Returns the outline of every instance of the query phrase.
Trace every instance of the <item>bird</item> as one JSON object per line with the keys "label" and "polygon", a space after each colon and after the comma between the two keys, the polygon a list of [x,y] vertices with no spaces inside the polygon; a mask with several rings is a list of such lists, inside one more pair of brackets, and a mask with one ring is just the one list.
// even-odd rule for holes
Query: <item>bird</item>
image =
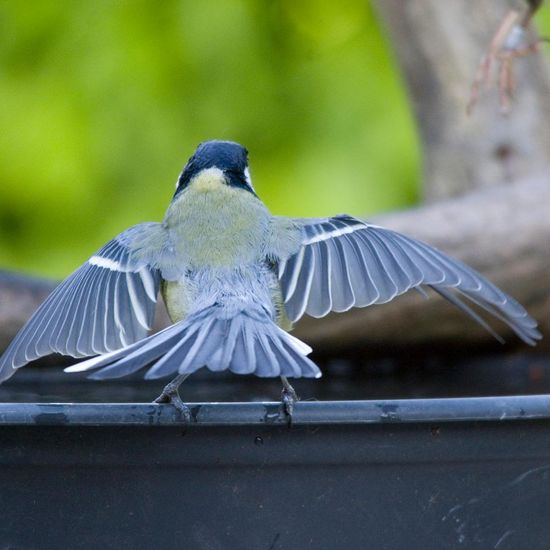
{"label": "bird", "polygon": [[[118,378],[146,368],[145,379],[173,377],[155,402],[173,404],[189,419],[189,410],[179,395],[179,386],[189,375],[204,367],[212,370],[281,378],[284,409],[291,416],[297,396],[288,378],[319,378],[322,370],[308,357],[313,349],[288,332],[304,314],[320,319],[330,312],[344,312],[352,308],[385,303],[414,288],[424,294],[429,288],[450,301],[501,341],[500,337],[471,305],[475,305],[508,325],[526,344],[533,345],[542,337],[535,321],[520,304],[467,265],[418,240],[345,214],[322,218],[294,218],[272,215],[255,191],[250,175],[247,148],[232,141],[213,140],[200,143],[177,179],[175,192],[162,221],[137,224],[112,239],[58,286],[23,327],[0,358],[0,383],[9,378],[23,365],[54,352],[86,359],[64,370],[68,372],[88,372],[92,379]],[[150,333],[158,298],[162,297],[172,324],[155,334]]]}

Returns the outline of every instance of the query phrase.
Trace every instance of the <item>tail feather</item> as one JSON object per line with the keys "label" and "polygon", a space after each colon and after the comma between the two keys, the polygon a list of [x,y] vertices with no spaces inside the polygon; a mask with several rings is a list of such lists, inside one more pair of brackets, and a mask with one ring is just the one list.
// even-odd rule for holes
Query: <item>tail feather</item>
{"label": "tail feather", "polygon": [[148,370],[145,376],[146,379],[154,379],[176,373],[185,360],[191,360],[199,354],[207,337],[212,324],[211,320],[207,320],[202,326],[198,325],[192,325],[182,332],[182,336],[180,341],[176,343],[175,347],[167,353]]}
{"label": "tail feather", "polygon": [[96,379],[115,378],[135,372],[156,360],[155,364],[146,372],[145,377],[151,379],[177,374],[189,374],[205,366],[213,371],[229,370],[239,374],[254,374],[261,377],[321,377],[320,369],[306,356],[312,349],[277,326],[264,310],[239,310],[228,316],[226,309],[219,306],[211,307],[122,350],[86,361],[68,369],[72,371],[96,370],[90,377]]}
{"label": "tail feather", "polygon": [[229,367],[234,354],[234,351],[237,340],[243,339],[247,337],[246,331],[243,328],[243,316],[237,316],[230,322],[226,321],[226,327],[223,328],[227,330],[226,341],[226,345],[221,348],[221,356],[218,365],[218,370],[224,370]]}
{"label": "tail feather", "polygon": [[[279,364],[277,356],[273,350],[269,340],[265,334],[260,334],[257,340],[255,347],[257,359],[256,364],[257,362],[256,374],[261,377],[267,377],[269,371],[279,366]],[[280,372],[277,372],[272,375],[275,376],[280,375]]]}
{"label": "tail feather", "polygon": [[241,329],[242,334],[237,337],[233,351],[233,372],[240,374],[251,374],[254,370],[256,363],[256,354],[254,345],[255,343],[253,338],[248,337],[245,331],[246,331],[244,324]]}
{"label": "tail feather", "polygon": [[[179,333],[175,333],[172,337],[164,339],[158,339],[153,336],[148,338],[146,342],[140,347],[131,353],[114,362],[91,375],[90,378],[95,379],[118,378],[136,372],[152,362],[169,353],[175,345],[183,343],[179,339]],[[190,332],[185,336],[185,340],[192,338],[196,333]]]}

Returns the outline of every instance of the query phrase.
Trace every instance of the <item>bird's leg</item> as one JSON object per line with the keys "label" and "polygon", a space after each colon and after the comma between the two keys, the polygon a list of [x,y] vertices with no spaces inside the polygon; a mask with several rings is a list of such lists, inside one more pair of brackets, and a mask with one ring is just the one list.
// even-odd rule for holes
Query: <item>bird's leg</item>
{"label": "bird's leg", "polygon": [[289,425],[292,421],[292,417],[295,403],[299,400],[299,398],[296,392],[285,376],[280,376],[283,386],[281,394],[282,402],[283,409],[289,420]]}
{"label": "bird's leg", "polygon": [[171,403],[182,415],[187,423],[191,420],[190,408],[182,401],[178,391],[178,388],[189,375],[190,374],[178,374],[174,379],[165,386],[160,396],[155,399],[153,403]]}

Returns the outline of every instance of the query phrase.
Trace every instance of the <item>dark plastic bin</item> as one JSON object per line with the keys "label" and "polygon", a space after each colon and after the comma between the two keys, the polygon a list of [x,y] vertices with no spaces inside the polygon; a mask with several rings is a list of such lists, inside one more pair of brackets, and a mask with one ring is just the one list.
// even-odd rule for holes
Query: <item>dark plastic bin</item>
{"label": "dark plastic bin", "polygon": [[277,403],[213,403],[192,405],[193,422],[186,427],[171,406],[147,404],[0,404],[1,548],[20,549],[268,549],[435,549],[458,548],[547,550],[550,546],[550,396],[326,402],[300,402],[290,429]]}

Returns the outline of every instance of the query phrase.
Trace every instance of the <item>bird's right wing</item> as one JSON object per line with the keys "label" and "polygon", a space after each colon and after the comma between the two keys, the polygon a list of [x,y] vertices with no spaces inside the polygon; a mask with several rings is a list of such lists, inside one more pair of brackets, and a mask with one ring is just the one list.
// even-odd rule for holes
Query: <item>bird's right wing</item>
{"label": "bird's right wing", "polygon": [[146,260],[140,248],[150,235],[157,235],[161,225],[152,222],[137,225],[120,234],[103,247],[55,289],[16,336],[0,360],[0,382],[10,377],[16,369],[35,359],[55,352],[76,357],[82,357],[105,353],[122,348],[145,337],[152,324],[161,278],[159,270]]}
{"label": "bird's right wing", "polygon": [[533,345],[541,336],[536,323],[520,304],[474,270],[458,260],[453,259],[429,245],[396,232],[344,215],[322,219],[296,219],[294,224],[301,229],[301,245],[296,253],[278,262],[278,274],[287,315],[291,321],[297,321],[305,313],[315,317],[322,317],[331,311],[342,312],[354,307],[363,307],[387,302],[413,288],[429,287],[471,316],[495,336],[500,339],[484,320],[462,298],[466,298],[510,326],[523,341]]}

